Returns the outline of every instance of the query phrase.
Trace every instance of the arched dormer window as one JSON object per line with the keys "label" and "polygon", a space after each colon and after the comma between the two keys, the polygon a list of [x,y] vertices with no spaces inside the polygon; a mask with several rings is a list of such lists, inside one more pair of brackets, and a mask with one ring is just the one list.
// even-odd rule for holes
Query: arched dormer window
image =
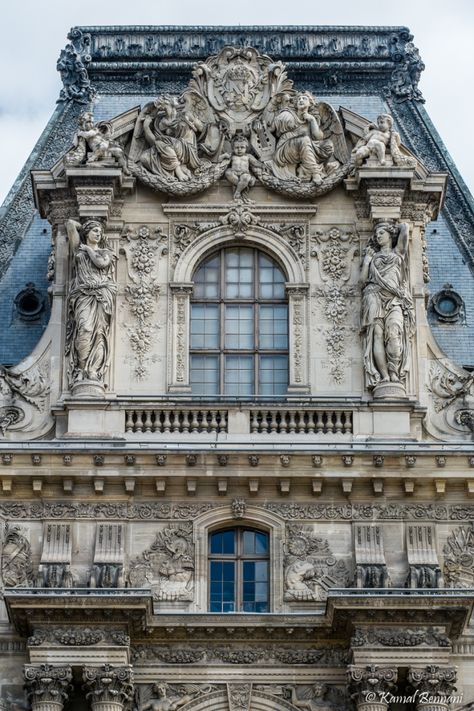
{"label": "arched dormer window", "polygon": [[209,534],[209,611],[222,613],[229,612],[248,612],[265,613],[269,611],[269,533],[255,529],[240,527],[234,527],[218,530]]}
{"label": "arched dormer window", "polygon": [[262,251],[246,247],[234,247],[224,249],[207,258],[197,269],[194,275],[194,289],[191,304],[190,356],[190,382],[193,394],[241,396],[286,394],[288,386],[288,303],[285,291],[285,276],[277,263]]}

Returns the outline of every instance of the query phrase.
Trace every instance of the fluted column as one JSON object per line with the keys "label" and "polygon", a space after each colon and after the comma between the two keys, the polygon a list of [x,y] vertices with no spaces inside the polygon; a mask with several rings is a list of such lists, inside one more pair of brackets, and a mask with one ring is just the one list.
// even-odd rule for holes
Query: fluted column
{"label": "fluted column", "polygon": [[25,665],[24,670],[25,686],[32,711],[62,711],[64,703],[66,702],[71,687],[72,673],[70,666],[55,666],[47,664],[40,665]]}
{"label": "fluted column", "polygon": [[356,705],[358,711],[387,711],[392,697],[396,689],[398,669],[389,667],[380,667],[376,665],[368,665],[364,667],[349,665],[348,670],[349,692]]}
{"label": "fluted column", "polygon": [[90,701],[91,707],[91,711],[123,711],[125,704],[131,700],[133,696],[133,672],[131,666],[126,666],[114,667],[108,664],[97,667],[84,667],[83,672],[84,687],[86,691],[86,696]]}
{"label": "fluted column", "polygon": [[441,667],[434,665],[430,665],[420,669],[414,668],[409,669],[408,680],[414,691],[416,707],[417,711],[447,711],[449,707],[456,690],[456,667]]}

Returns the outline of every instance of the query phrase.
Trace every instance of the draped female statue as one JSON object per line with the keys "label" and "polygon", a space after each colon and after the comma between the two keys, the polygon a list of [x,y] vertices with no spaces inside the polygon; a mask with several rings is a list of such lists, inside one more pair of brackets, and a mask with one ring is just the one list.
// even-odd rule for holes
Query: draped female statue
{"label": "draped female statue", "polygon": [[80,382],[91,381],[103,388],[105,373],[108,367],[110,347],[110,330],[117,288],[114,279],[115,254],[106,246],[106,240],[101,223],[95,220],[89,220],[84,225],[69,219],[66,226],[73,262],[73,271],[68,300],[68,321],[66,339],[66,354],[69,360],[68,367],[69,384],[72,388]]}
{"label": "draped female statue", "polygon": [[384,383],[398,383],[401,390],[409,367],[409,342],[414,332],[414,309],[406,272],[406,261],[409,233],[407,224],[403,223],[399,225],[385,222],[376,226],[373,240],[366,250],[361,272],[361,280],[363,284],[361,311],[361,323],[364,346],[364,364],[367,387],[374,388]]}

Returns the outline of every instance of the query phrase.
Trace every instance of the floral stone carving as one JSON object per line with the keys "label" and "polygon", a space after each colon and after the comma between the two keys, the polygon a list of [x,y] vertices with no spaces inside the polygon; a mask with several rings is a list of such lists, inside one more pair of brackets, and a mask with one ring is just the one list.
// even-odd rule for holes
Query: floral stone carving
{"label": "floral stone carving", "polygon": [[85,34],[77,28],[73,28],[67,36],[70,42],[61,52],[57,62],[57,70],[60,74],[63,83],[58,102],[75,102],[79,104],[88,104],[93,100],[96,94],[96,90],[92,86],[88,74],[86,66],[91,59],[89,52],[90,50],[91,36],[87,33]]}
{"label": "floral stone carving", "polygon": [[129,155],[129,169],[138,179],[155,189],[173,195],[190,195],[205,190],[225,175],[234,187],[234,198],[240,201],[248,200],[248,190],[257,180],[268,188],[296,198],[310,198],[332,189],[347,175],[351,167],[342,126],[337,112],[327,103],[319,102],[309,93],[297,93],[287,75],[284,65],[258,53],[255,49],[225,47],[220,53],[197,65],[187,89],[179,96],[163,95],[143,107],[136,124]]}
{"label": "floral stone carving", "polygon": [[130,565],[129,574],[129,581],[132,587],[142,587],[148,584],[152,586],[155,599],[163,601],[172,601],[176,600],[189,601],[193,600],[194,576],[194,547],[192,541],[192,523],[183,522],[179,525],[166,528],[157,533],[155,540],[151,546],[140,554]]}
{"label": "floral stone carving", "polygon": [[42,664],[38,666],[30,665],[25,665],[24,670],[25,686],[27,691],[27,695],[33,708],[40,702],[54,702],[62,706],[67,700],[71,689],[72,671],[70,666],[53,666],[49,664]]}
{"label": "floral stone carving", "polygon": [[343,380],[347,364],[345,356],[347,349],[347,339],[349,328],[346,324],[348,313],[348,300],[355,295],[355,289],[343,285],[350,279],[353,259],[358,252],[358,246],[355,233],[342,231],[338,228],[334,227],[325,232],[318,231],[311,237],[315,245],[311,253],[318,258],[321,276],[324,286],[315,290],[313,294],[321,300],[326,319],[331,324],[329,328],[323,328],[328,353],[331,362],[330,373],[335,382],[340,384]]}
{"label": "floral stone carving", "polygon": [[129,246],[121,248],[121,252],[126,255],[129,279],[130,280],[125,289],[125,299],[130,312],[136,321],[136,325],[129,325],[127,328],[131,346],[136,358],[135,375],[138,379],[144,378],[148,371],[149,358],[148,354],[152,347],[152,336],[159,326],[155,325],[154,313],[156,302],[160,289],[153,275],[156,264],[155,254],[158,244],[164,237],[159,229],[153,232],[146,226],[141,226],[135,231],[128,229],[122,237],[127,240]]}
{"label": "floral stone carving", "polygon": [[25,531],[19,526],[5,524],[1,562],[1,577],[5,586],[10,587],[32,584],[34,577],[31,556],[31,547],[29,542],[25,535]]}
{"label": "floral stone carving", "polygon": [[66,337],[66,356],[68,360],[68,372],[69,384],[75,393],[85,391],[89,394],[100,394],[105,386],[105,377],[109,366],[110,344],[110,332],[117,288],[114,279],[114,269],[116,257],[108,247],[101,222],[90,220],[82,225],[70,219],[67,223],[67,231],[73,262],[73,274],[68,295],[68,319]]}
{"label": "floral stone carving", "polygon": [[396,225],[384,222],[376,226],[374,236],[366,250],[361,271],[361,281],[363,285],[361,309],[361,325],[363,342],[364,364],[367,387],[373,390],[374,397],[404,397],[406,393],[404,384],[410,367],[410,342],[414,333],[415,318],[413,302],[409,288],[406,263],[409,233],[407,223]]}
{"label": "floral stone carving", "polygon": [[349,576],[347,568],[343,561],[336,561],[332,554],[327,540],[315,536],[311,528],[296,524],[289,524],[287,530],[287,537],[285,545],[284,572],[284,599],[288,601],[317,601],[324,600],[328,589],[335,586],[343,587],[347,585]]}
{"label": "floral stone carving", "polygon": [[83,675],[84,687],[86,691],[86,698],[89,699],[93,709],[96,702],[114,702],[125,706],[130,704],[133,698],[133,672],[130,666],[114,667],[109,664],[105,664],[100,667],[91,667],[85,666],[83,669]]}

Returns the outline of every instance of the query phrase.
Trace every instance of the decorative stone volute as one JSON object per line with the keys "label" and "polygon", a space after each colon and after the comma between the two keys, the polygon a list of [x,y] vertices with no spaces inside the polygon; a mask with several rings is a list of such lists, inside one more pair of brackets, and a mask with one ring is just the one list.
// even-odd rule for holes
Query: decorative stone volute
{"label": "decorative stone volute", "polygon": [[31,704],[32,711],[61,711],[65,702],[68,698],[72,676],[71,666],[54,666],[47,664],[42,664],[38,666],[34,665],[25,665],[24,669],[25,687],[27,691],[27,696]]}
{"label": "decorative stone volute", "polygon": [[436,665],[429,665],[422,669],[410,668],[408,675],[408,680],[416,693],[416,705],[417,711],[446,711],[449,707],[452,695],[456,692],[457,671],[455,667],[440,667]]}

